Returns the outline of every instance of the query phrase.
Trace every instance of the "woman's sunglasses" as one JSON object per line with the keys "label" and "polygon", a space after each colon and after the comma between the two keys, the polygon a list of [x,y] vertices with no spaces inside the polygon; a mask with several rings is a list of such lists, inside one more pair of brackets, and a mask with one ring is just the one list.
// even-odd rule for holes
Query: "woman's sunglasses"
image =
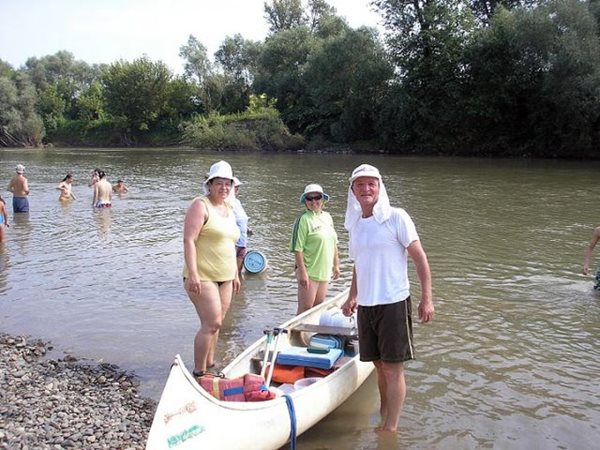
{"label": "woman's sunglasses", "polygon": [[306,201],[314,201],[321,200],[322,198],[322,196],[320,195],[316,196],[307,196],[305,197]]}

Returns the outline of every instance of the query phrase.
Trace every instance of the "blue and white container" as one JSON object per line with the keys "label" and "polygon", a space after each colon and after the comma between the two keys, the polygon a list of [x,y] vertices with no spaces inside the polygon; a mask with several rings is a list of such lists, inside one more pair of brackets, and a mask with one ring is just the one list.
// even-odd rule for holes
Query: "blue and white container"
{"label": "blue and white container", "polygon": [[257,250],[251,250],[246,253],[244,258],[243,265],[246,271],[250,273],[257,274],[262,272],[266,270],[267,266],[267,260],[264,254]]}

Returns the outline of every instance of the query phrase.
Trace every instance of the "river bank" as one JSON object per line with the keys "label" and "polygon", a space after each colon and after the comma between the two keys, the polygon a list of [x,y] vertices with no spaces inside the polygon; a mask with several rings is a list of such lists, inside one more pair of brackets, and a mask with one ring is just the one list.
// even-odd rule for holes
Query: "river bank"
{"label": "river bank", "polygon": [[113,365],[104,363],[98,364],[67,355],[61,359],[47,359],[47,353],[53,348],[51,343],[25,336],[11,336],[0,332],[0,449],[50,448],[55,449],[79,448],[96,449],[116,448],[133,450],[144,448],[156,405],[155,401],[140,397],[137,392],[139,383],[135,377]]}

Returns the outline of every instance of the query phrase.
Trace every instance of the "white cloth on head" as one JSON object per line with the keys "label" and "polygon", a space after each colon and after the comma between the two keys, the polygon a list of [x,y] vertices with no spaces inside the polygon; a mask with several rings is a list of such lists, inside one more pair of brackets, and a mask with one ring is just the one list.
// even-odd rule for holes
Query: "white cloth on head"
{"label": "white cloth on head", "polygon": [[[379,177],[379,196],[373,210],[373,215],[376,221],[380,224],[389,219],[391,212],[391,208],[389,198],[383,182]],[[362,216],[362,209],[357,199],[352,191],[352,182],[348,189],[347,205],[344,226],[349,232]]]}

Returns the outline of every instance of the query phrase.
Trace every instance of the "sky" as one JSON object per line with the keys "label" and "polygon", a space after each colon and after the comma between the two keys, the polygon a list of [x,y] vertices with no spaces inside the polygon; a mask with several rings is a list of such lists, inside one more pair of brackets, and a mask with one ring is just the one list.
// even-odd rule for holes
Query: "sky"
{"label": "sky", "polygon": [[[207,49],[210,59],[226,37],[240,33],[244,39],[262,41],[268,33],[268,26],[264,16],[264,0],[0,0],[0,59],[8,63],[16,69],[22,66],[29,57],[43,57],[64,50],[71,52],[77,60],[82,60],[89,64],[115,62],[121,59],[131,61],[146,55],[153,61],[162,61],[175,73],[182,74],[184,61],[178,56],[180,47],[186,44],[190,35],[194,35]],[[363,25],[377,27],[382,18],[370,8],[368,0],[326,0],[330,5],[335,7],[339,16],[345,17],[351,27],[356,28]]]}

